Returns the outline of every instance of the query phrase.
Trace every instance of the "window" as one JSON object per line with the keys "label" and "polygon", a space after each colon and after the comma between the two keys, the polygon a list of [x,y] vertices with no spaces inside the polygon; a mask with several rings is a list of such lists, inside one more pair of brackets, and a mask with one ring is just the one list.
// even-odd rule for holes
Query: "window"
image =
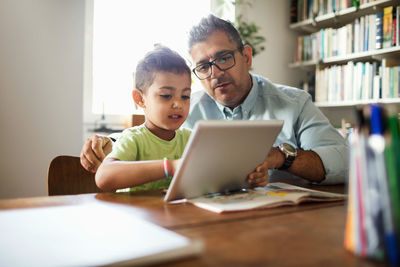
{"label": "window", "polygon": [[107,114],[107,120],[123,123],[123,117],[114,115],[129,115],[135,112],[134,104],[130,94],[133,88],[133,75],[137,61],[143,57],[144,53],[152,48],[154,44],[159,43],[166,45],[175,50],[189,60],[187,52],[187,34],[190,27],[202,17],[210,13],[211,1],[185,0],[148,0],[144,1],[122,0],[87,0],[86,9],[86,26],[84,112],[84,123],[92,123],[100,118],[100,114]]}

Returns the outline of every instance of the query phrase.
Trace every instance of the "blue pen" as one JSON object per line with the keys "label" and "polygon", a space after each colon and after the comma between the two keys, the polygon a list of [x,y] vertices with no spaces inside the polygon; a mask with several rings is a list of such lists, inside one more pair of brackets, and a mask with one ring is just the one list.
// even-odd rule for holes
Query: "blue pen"
{"label": "blue pen", "polygon": [[207,194],[203,197],[210,198],[221,195],[221,193],[209,193],[211,194]]}
{"label": "blue pen", "polygon": [[380,200],[381,198],[382,207],[384,230],[384,236],[386,247],[386,251],[389,263],[392,265],[397,266],[399,263],[398,246],[393,221],[393,216],[392,209],[389,197],[389,189],[387,180],[386,165],[384,152],[386,144],[383,135],[384,132],[382,107],[378,105],[371,105],[371,135],[369,141],[370,147],[375,151],[375,164],[376,170],[380,170],[381,175],[377,175],[379,182]]}
{"label": "blue pen", "polygon": [[226,196],[235,194],[244,193],[248,192],[248,189],[244,188],[240,188],[242,189],[230,190],[226,190],[223,192],[214,193],[206,194],[205,197],[207,198],[211,198],[217,196],[225,195]]}

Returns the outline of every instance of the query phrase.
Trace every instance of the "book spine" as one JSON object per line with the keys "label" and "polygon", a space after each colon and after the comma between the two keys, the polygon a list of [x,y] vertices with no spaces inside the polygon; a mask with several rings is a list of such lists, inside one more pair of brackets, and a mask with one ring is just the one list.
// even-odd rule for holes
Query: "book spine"
{"label": "book spine", "polygon": [[389,70],[389,97],[392,98],[393,98],[395,94],[394,91],[394,67],[390,67]]}
{"label": "book spine", "polygon": [[396,46],[399,46],[400,44],[399,38],[400,36],[399,32],[400,32],[399,26],[400,22],[400,6],[397,6],[396,9]]}
{"label": "book spine", "polygon": [[374,100],[378,100],[380,97],[380,80],[379,71],[379,67],[377,63],[378,62],[373,62],[373,71],[374,75],[373,80],[373,98]]}
{"label": "book spine", "polygon": [[386,99],[384,98],[388,98],[389,92],[389,88],[388,79],[389,81],[388,69],[386,66],[386,60],[384,57],[381,62],[381,98]]}
{"label": "book spine", "polygon": [[397,92],[397,97],[400,97],[400,66],[398,66],[397,69],[398,82],[397,86],[399,90]]}
{"label": "book spine", "polygon": [[362,51],[368,51],[369,49],[369,16],[364,17],[365,19],[364,24],[365,22],[364,35],[364,50]]}
{"label": "book spine", "polygon": [[398,97],[399,93],[398,94],[399,90],[399,74],[398,70],[399,68],[400,67],[396,66],[391,68],[393,68],[393,96],[394,98]]}
{"label": "book spine", "polygon": [[354,23],[355,24],[354,29],[355,29],[354,32],[354,53],[360,52],[359,48],[360,36],[360,20],[361,19],[357,18]]}
{"label": "book spine", "polygon": [[291,0],[290,11],[290,23],[294,23],[298,22],[297,11],[297,7],[298,1],[296,0]]}
{"label": "book spine", "polygon": [[396,37],[397,25],[397,9],[398,8],[394,7],[392,9],[392,25],[391,42],[391,46],[396,46],[397,41]]}
{"label": "book spine", "polygon": [[312,0],[308,0],[307,11],[307,18],[311,18],[313,17],[314,1]]}
{"label": "book spine", "polygon": [[303,4],[302,4],[304,0],[298,0],[297,5],[297,10],[296,8],[297,14],[297,20],[298,22],[302,21],[302,10]]}
{"label": "book spine", "polygon": [[381,49],[383,46],[383,13],[384,12],[380,11],[376,14],[376,44],[375,48],[377,49]]}
{"label": "book spine", "polygon": [[387,7],[385,7],[383,11],[383,48],[386,48],[391,47],[392,41],[391,42],[392,36],[392,23],[393,17],[392,13],[393,7],[391,6]]}

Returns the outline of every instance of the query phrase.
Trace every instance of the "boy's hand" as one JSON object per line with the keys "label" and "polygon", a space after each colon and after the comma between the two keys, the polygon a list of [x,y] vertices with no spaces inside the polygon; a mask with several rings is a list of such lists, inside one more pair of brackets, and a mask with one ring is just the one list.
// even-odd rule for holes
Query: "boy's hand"
{"label": "boy's hand", "polygon": [[111,152],[112,148],[112,142],[110,138],[103,136],[95,135],[92,137],[87,139],[86,142],[82,148],[80,156],[80,161],[82,166],[87,170],[93,173],[95,173],[103,160],[104,160],[105,156]]}
{"label": "boy's hand", "polygon": [[269,178],[268,172],[268,168],[265,166],[267,165],[263,163],[256,168],[254,172],[250,173],[247,178],[247,181],[251,186],[256,187],[262,187],[267,185],[268,183],[268,176]]}

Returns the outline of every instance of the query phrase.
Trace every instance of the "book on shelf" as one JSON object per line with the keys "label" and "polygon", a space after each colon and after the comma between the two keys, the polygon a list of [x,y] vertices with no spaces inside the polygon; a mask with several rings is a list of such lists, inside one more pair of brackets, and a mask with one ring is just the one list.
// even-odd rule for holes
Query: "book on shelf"
{"label": "book on shelf", "polygon": [[389,97],[389,87],[390,89],[389,82],[389,67],[387,67],[387,60],[385,57],[381,62],[381,75],[382,79],[381,86],[381,92],[382,98],[386,98]]}
{"label": "book on shelf", "polygon": [[400,29],[399,31],[399,26],[400,20],[399,22],[400,16],[400,6],[397,6],[396,9],[396,24],[395,28],[396,26],[395,37],[396,41],[395,45],[398,46],[400,45],[400,40],[399,42],[400,33],[399,35]]}
{"label": "book on shelf", "polygon": [[396,36],[397,26],[397,17],[396,15],[397,11],[397,7],[392,7],[392,24],[391,41],[391,46],[396,46],[397,42]]}
{"label": "book on shelf", "polygon": [[383,11],[380,11],[376,13],[376,23],[375,21],[376,27],[376,44],[375,48],[377,49],[381,49],[383,46]]}
{"label": "book on shelf", "polygon": [[293,23],[297,22],[297,0],[291,0],[290,11],[290,23]]}
{"label": "book on shelf", "polygon": [[393,16],[392,14],[393,10],[393,6],[388,6],[383,9],[383,48],[387,48],[392,46],[392,30]]}
{"label": "book on shelf", "polygon": [[342,194],[333,193],[314,190],[278,182],[276,183],[271,183],[264,187],[260,187],[252,189],[239,190],[238,192],[234,192],[211,194],[200,197],[186,200],[189,202],[198,207],[217,213],[225,213],[242,211],[266,208],[272,208],[291,205],[297,205],[304,202],[323,202],[342,201],[346,199],[346,195]]}

